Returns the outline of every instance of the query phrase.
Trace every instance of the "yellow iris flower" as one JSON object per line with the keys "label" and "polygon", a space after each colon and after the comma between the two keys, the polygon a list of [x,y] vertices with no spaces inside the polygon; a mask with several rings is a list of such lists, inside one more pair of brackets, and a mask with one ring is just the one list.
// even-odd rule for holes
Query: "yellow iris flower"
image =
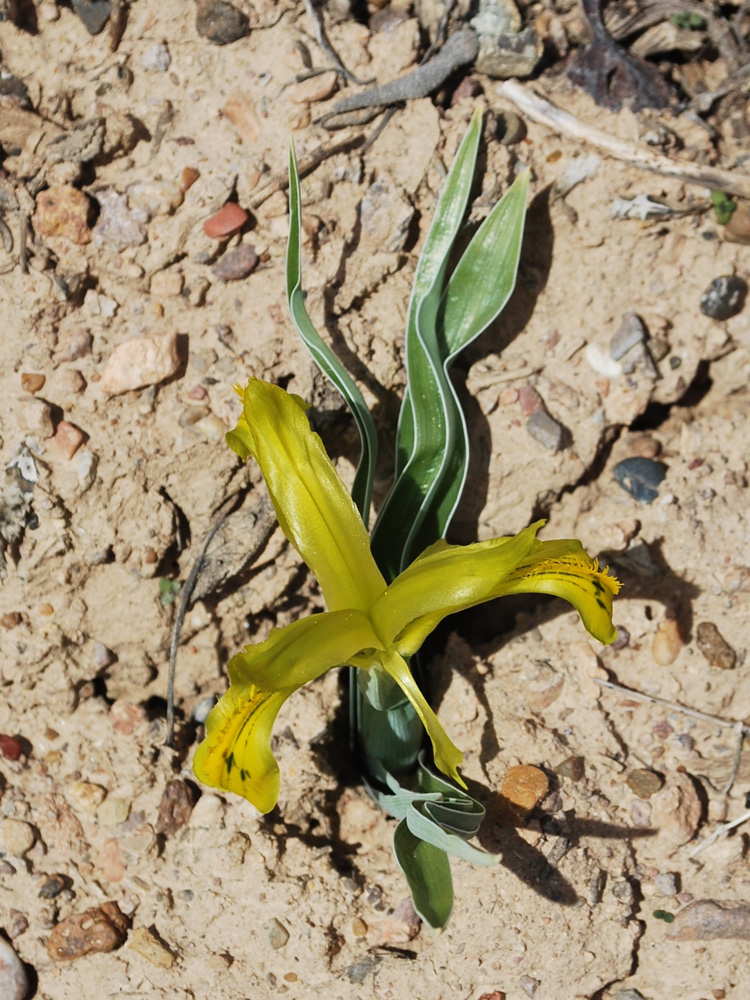
{"label": "yellow iris flower", "polygon": [[576,540],[539,541],[535,537],[542,520],[515,535],[462,546],[437,541],[388,586],[371,554],[368,533],[350,495],[331,462],[318,435],[311,431],[302,400],[267,382],[252,378],[243,393],[244,411],[236,428],[227,435],[228,444],[244,461],[252,454],[261,468],[282,529],[317,579],[329,610],[273,630],[265,641],[249,646],[229,661],[230,687],[206,719],[206,736],[194,755],[194,773],[203,783],[240,794],[265,813],[276,805],[279,789],[279,770],[270,748],[271,730],[281,705],[296,689],[333,668],[348,664],[363,670],[384,672],[397,683],[421,720],[431,740],[436,767],[465,787],[457,769],[464,756],[448,737],[414,681],[407,660],[445,616],[505,594],[539,591],[560,596],[575,606],[589,632],[603,643],[611,643],[617,634],[612,622],[612,598],[620,588],[617,580],[601,571]]}

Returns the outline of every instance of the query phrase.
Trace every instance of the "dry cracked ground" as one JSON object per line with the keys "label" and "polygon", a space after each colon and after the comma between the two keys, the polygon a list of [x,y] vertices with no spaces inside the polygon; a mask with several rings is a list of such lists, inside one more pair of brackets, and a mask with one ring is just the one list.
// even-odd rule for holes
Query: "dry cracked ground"
{"label": "dry cracked ground", "polygon": [[[73,8],[40,0],[33,28],[0,22],[3,77],[21,80],[27,97],[2,97],[4,251],[0,257],[3,578],[0,623],[0,996],[63,999],[84,995],[229,1000],[272,997],[629,1000],[740,1000],[750,992],[747,826],[693,851],[723,822],[742,816],[750,783],[750,750],[737,757],[740,723],[750,715],[747,645],[750,549],[747,515],[750,315],[740,295],[749,249],[730,240],[706,203],[707,189],[638,170],[537,125],[498,141],[505,103],[494,80],[475,73],[476,85],[407,103],[365,152],[353,147],[324,158],[303,182],[304,281],[310,313],[355,375],[375,413],[384,447],[378,497],[387,489],[393,430],[404,385],[403,328],[415,263],[446,171],[475,106],[487,109],[487,144],[471,220],[481,219],[523,164],[533,168],[532,194],[517,290],[506,313],[457,366],[474,446],[471,484],[452,531],[456,541],[510,533],[545,515],[547,537],[579,537],[624,583],[616,604],[617,644],[600,649],[563,604],[525,599],[455,618],[429,651],[430,677],[441,721],[466,755],[466,780],[489,810],[480,841],[504,860],[490,870],[454,863],[456,911],[441,937],[419,926],[391,853],[392,826],[341,762],[346,699],[342,679],[331,673],[287,702],[275,731],[283,787],[277,810],[263,818],[246,802],[197,788],[189,767],[207,702],[226,688],[225,662],[243,643],[323,606],[319,591],[279,532],[263,535],[263,487],[222,442],[240,409],[232,384],[257,374],[315,401],[315,418],[344,478],[352,479],[357,439],[342,404],[316,375],[288,320],[283,287],[287,205],[282,186],[290,132],[302,161],[340,139],[314,123],[334,98],[335,73],[297,82],[306,62],[328,67],[302,6],[245,5],[250,31],[221,48],[197,30],[193,4],[135,0],[114,52],[109,31],[91,36]],[[736,129],[713,135],[690,115],[604,110],[552,70],[535,87],[587,122],[632,142],[660,141],[694,161],[747,172]],[[355,75],[386,81],[413,67],[419,56],[419,25],[408,6],[374,22],[330,18],[330,40]],[[214,575],[187,613],[177,660],[178,749],[163,747],[167,668],[177,589],[223,502],[237,492],[243,504],[214,542]],[[547,775],[547,792],[518,827],[504,824],[497,793],[515,765],[532,765]],[[613,218],[613,201],[649,197],[672,207],[658,219]],[[719,318],[701,311],[701,295],[718,283]],[[15,993],[9,980],[20,957],[30,984]],[[695,709],[711,718],[692,717],[658,699]]]}

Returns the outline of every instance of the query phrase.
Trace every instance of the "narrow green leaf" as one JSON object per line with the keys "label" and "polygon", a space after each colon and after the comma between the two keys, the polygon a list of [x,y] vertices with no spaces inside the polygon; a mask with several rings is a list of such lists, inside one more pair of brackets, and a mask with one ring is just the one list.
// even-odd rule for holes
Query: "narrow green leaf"
{"label": "narrow green leaf", "polygon": [[[445,377],[440,360],[435,353],[435,325],[425,331],[419,328],[432,321],[437,311],[450,252],[466,212],[481,134],[482,115],[477,111],[462,142],[445,183],[416,271],[407,320],[406,339],[406,356],[408,383],[397,432],[396,481],[381,510],[372,533],[373,554],[387,579],[393,579],[411,559],[408,541],[414,518],[418,517],[424,494],[424,480],[429,478],[435,467],[435,440],[443,438],[446,416],[442,405]],[[427,308],[424,318],[419,318],[427,300]]]}
{"label": "narrow green leaf", "polygon": [[410,832],[405,819],[398,824],[394,836],[394,851],[397,862],[408,884],[415,911],[432,930],[439,931],[446,926],[453,909],[453,887],[449,860],[445,852],[427,843]]}
{"label": "narrow green leaf", "polygon": [[311,321],[306,309],[301,283],[301,209],[299,176],[294,145],[290,145],[289,169],[290,223],[286,262],[286,281],[288,302],[291,316],[298,333],[321,370],[339,391],[349,406],[359,430],[362,446],[362,451],[352,490],[352,496],[366,525],[368,524],[377,454],[377,435],[373,419],[359,390],[349,374],[328,345],[323,341]]}
{"label": "narrow green leaf", "polygon": [[497,864],[501,859],[501,855],[492,854],[474,845],[470,844],[460,836],[449,832],[442,826],[430,818],[425,812],[426,806],[419,807],[416,803],[410,806],[406,813],[405,820],[409,830],[413,835],[431,846],[458,858],[480,866],[491,866]]}

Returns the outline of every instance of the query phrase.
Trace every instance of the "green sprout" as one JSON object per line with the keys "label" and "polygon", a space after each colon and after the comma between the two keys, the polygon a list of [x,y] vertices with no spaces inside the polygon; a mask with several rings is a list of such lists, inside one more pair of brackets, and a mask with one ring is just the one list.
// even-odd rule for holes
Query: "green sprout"
{"label": "green sprout", "polygon": [[712,190],[710,196],[712,204],[717,221],[720,225],[726,225],[729,221],[736,208],[736,203],[726,192],[718,190]]}
{"label": "green sprout", "polygon": [[182,583],[178,580],[172,580],[165,578],[159,578],[159,595],[162,606],[167,607],[173,604],[176,600],[182,588]]}
{"label": "green sprout", "polygon": [[[371,532],[367,532],[377,451],[375,424],[358,388],[309,319],[302,295],[299,176],[293,148],[290,154],[290,231],[287,256],[287,293],[293,322],[316,362],[348,402],[361,434],[362,454],[350,495],[307,420],[304,401],[258,378],[238,389],[244,412],[226,441],[243,460],[253,457],[261,469],[282,530],[318,579],[328,610],[273,630],[265,641],[248,646],[228,663],[230,687],[206,719],[206,733],[192,764],[202,783],[240,794],[266,813],[277,803],[281,776],[271,749],[271,731],[281,705],[302,685],[343,664],[351,667],[351,735],[369,794],[398,821],[394,836],[394,853],[409,887],[416,911],[434,931],[444,928],[454,905],[449,855],[489,866],[501,859],[470,843],[484,816],[484,808],[467,793],[459,769],[463,756],[441,725],[411,672],[421,645],[445,616],[505,594],[536,592],[562,596],[579,611],[584,626],[604,644],[615,640],[611,601],[620,587],[575,540],[539,541],[540,521],[515,535],[462,546],[449,544],[444,538],[465,486],[469,459],[469,430],[448,370],[456,355],[493,322],[509,299],[516,281],[529,181],[528,171],[523,171],[477,231],[450,275],[447,265],[467,209],[481,135],[482,115],[476,112],[451,168],[417,267],[406,328],[407,387],[397,431],[395,480]],[[432,746],[432,760],[422,748],[425,730]]]}
{"label": "green sprout", "polygon": [[700,30],[706,27],[706,22],[702,16],[693,12],[684,11],[671,15],[668,21],[681,30]]}

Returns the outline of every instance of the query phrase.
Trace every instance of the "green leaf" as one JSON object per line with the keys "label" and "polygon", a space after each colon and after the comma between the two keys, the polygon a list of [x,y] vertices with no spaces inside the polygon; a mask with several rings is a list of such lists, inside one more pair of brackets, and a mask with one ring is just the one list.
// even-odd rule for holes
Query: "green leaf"
{"label": "green leaf", "polygon": [[434,804],[429,802],[421,805],[411,804],[406,813],[405,821],[412,834],[435,848],[458,858],[480,866],[493,866],[501,860],[501,855],[492,854],[469,843],[459,835],[448,831],[444,826],[431,818],[428,813],[428,808]]}
{"label": "green leaf", "polygon": [[442,930],[446,925],[453,910],[453,890],[450,863],[446,853],[414,835],[404,819],[398,824],[394,836],[394,851],[397,862],[408,884],[415,911],[432,930]]}
{"label": "green leaf", "polygon": [[411,518],[418,516],[423,497],[422,481],[429,478],[435,461],[433,440],[442,438],[446,415],[442,407],[445,377],[434,347],[434,327],[427,331],[427,344],[424,333],[419,332],[420,313],[427,299],[430,316],[436,312],[450,253],[467,209],[481,134],[482,116],[479,110],[474,115],[448,175],[416,270],[408,314],[405,345],[408,381],[397,432],[396,481],[382,508],[372,533],[373,554],[387,579],[393,579],[411,559],[407,550]]}
{"label": "green leaf", "polygon": [[524,170],[475,234],[444,289],[449,255],[468,201],[480,134],[481,119],[476,114],[452,166],[418,267],[407,324],[406,345],[408,384],[398,429],[396,481],[381,510],[373,532],[373,552],[385,576],[391,579],[431,543],[444,536],[459,502],[466,479],[469,457],[468,433],[459,400],[449,376],[449,368],[456,355],[488,327],[506,305],[515,285],[523,235],[529,176]]}
{"label": "green leaf", "polygon": [[299,335],[307,347],[316,363],[345,399],[353,415],[359,431],[362,445],[362,451],[352,490],[352,496],[366,526],[368,525],[377,453],[377,434],[372,416],[359,390],[349,374],[328,345],[323,341],[311,321],[306,309],[301,283],[301,210],[299,176],[294,144],[290,145],[289,175],[290,224],[286,262],[286,279],[288,303],[292,319]]}

